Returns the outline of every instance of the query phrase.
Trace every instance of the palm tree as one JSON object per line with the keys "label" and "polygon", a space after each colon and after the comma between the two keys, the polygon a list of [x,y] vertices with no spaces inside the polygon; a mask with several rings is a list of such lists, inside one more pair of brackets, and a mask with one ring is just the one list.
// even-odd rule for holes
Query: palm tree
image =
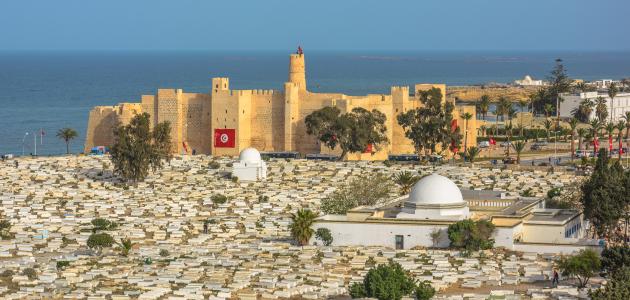
{"label": "palm tree", "polygon": [[134,244],[132,242],[129,238],[121,238],[121,242],[119,244],[121,252],[122,255],[126,257],[127,256],[128,256],[133,247]]}
{"label": "palm tree", "polygon": [[486,134],[487,127],[485,125],[481,125],[479,128],[481,133],[481,136],[485,136]]}
{"label": "palm tree", "polygon": [[595,145],[596,141],[598,141],[598,132],[601,125],[599,119],[595,118],[596,119],[591,120],[590,124],[592,131],[591,135],[593,144]]}
{"label": "palm tree", "polygon": [[571,143],[570,141],[571,149],[571,159],[573,160],[575,157],[575,148],[574,143],[577,125],[578,124],[578,120],[576,118],[572,118],[569,122],[569,124],[571,132]]}
{"label": "palm tree", "polygon": [[622,156],[622,146],[623,132],[626,127],[626,124],[624,120],[620,120],[617,125],[618,135],[617,137],[618,141],[619,149],[618,153],[620,162],[621,162]]}
{"label": "palm tree", "polygon": [[586,135],[587,133],[586,129],[582,128],[578,128],[577,130],[578,140],[579,138],[578,145],[578,150],[582,150],[582,145],[583,139]]}
{"label": "palm tree", "polygon": [[306,209],[299,209],[296,213],[291,215],[292,222],[289,226],[290,231],[292,236],[298,243],[301,246],[307,245],[314,232],[314,231],[311,227],[317,215],[310,210]]}
{"label": "palm tree", "polygon": [[505,126],[505,132],[507,139],[507,148],[506,146],[507,157],[511,156],[510,155],[510,147],[511,143],[512,129],[513,129],[512,124],[509,124]]}
{"label": "palm tree", "polygon": [[629,151],[630,149],[630,111],[627,111],[624,116],[622,116],[626,123],[626,137],[627,147]]}
{"label": "palm tree", "polygon": [[59,129],[56,135],[58,138],[62,139],[66,143],[67,153],[67,154],[71,153],[69,151],[69,142],[78,136],[78,132],[75,130],[71,128],[61,128],[63,129]]}
{"label": "palm tree", "polygon": [[467,148],[466,155],[467,159],[473,166],[475,158],[480,154],[480,150],[479,148],[475,146],[471,146],[468,150]]}
{"label": "palm tree", "polygon": [[502,117],[502,121],[506,122],[505,121],[506,116],[510,113],[510,111],[512,108],[512,104],[508,98],[501,96],[503,97],[500,97],[498,102],[497,104],[498,108],[497,108],[500,112]]}
{"label": "palm tree", "polygon": [[489,110],[491,100],[489,96],[487,95],[482,95],[479,103],[479,107],[480,113],[484,120],[486,119],[487,114]]}
{"label": "palm tree", "polygon": [[393,176],[393,180],[396,184],[400,185],[401,189],[400,190],[400,195],[408,195],[412,187],[420,178],[419,176],[416,176],[412,173],[408,171],[402,171]]}
{"label": "palm tree", "polygon": [[473,115],[468,112],[464,113],[462,116],[463,120],[464,118],[465,128],[464,147],[464,152],[466,148],[467,150],[467,141],[468,125],[468,121],[472,119]]}
{"label": "palm tree", "polygon": [[525,142],[521,140],[517,140],[519,141],[515,141],[512,145],[517,154],[517,164],[520,164],[520,159],[522,151],[525,149]]}
{"label": "palm tree", "polygon": [[551,120],[547,119],[545,119],[544,123],[544,127],[546,131],[546,141],[549,142],[550,134],[550,130],[553,124]]}
{"label": "palm tree", "polygon": [[628,91],[628,89],[630,86],[630,78],[623,78],[621,81],[623,92]]}
{"label": "palm tree", "polygon": [[607,102],[605,98],[601,97],[597,97],[596,101],[595,102],[596,104],[595,109],[597,118],[602,122],[607,118],[608,114],[608,112],[606,102]]}
{"label": "palm tree", "polygon": [[548,103],[547,102],[544,106],[545,117],[549,117],[553,111],[554,107],[552,104]]}
{"label": "palm tree", "polygon": [[614,99],[618,93],[619,90],[615,82],[612,82],[609,86],[608,91],[608,95],[611,99],[610,106],[610,122],[613,122],[614,114]]}
{"label": "palm tree", "polygon": [[577,118],[579,120],[584,123],[588,122],[595,106],[595,104],[592,100],[587,98],[582,100],[577,107],[574,108],[571,113],[572,113],[573,117]]}
{"label": "palm tree", "polygon": [[[609,146],[610,147],[612,147],[612,138],[615,128],[616,130],[616,125],[611,122],[609,122],[608,124],[607,122],[605,129],[608,134]],[[609,150],[610,152],[610,149]]]}

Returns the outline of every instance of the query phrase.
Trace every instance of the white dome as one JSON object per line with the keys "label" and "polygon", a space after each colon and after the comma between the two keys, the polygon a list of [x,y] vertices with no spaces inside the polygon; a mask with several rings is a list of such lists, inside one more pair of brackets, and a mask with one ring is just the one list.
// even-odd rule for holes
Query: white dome
{"label": "white dome", "polygon": [[241,162],[256,163],[261,162],[261,156],[258,150],[254,148],[250,147],[241,151],[240,156],[239,154],[239,159]]}
{"label": "white dome", "polygon": [[408,198],[407,202],[419,205],[443,205],[460,204],[464,203],[463,197],[457,185],[449,179],[443,176],[434,173],[419,180],[413,187]]}

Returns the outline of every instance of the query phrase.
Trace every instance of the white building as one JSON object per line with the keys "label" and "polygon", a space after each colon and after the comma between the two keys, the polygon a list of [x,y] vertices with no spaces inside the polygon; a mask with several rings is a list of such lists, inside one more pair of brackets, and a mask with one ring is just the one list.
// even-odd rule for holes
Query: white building
{"label": "white building", "polygon": [[514,83],[515,85],[526,86],[540,86],[544,85],[544,82],[541,80],[534,80],[531,76],[527,75],[522,79],[520,80],[515,80]]}
{"label": "white building", "polygon": [[[560,106],[560,116],[564,118],[572,118],[572,111],[578,107],[583,100],[588,99],[596,103],[597,98],[601,97],[606,100],[606,104],[608,115],[606,122],[610,122],[611,110],[611,99],[606,92],[598,92],[585,92],[577,94],[563,94],[562,97],[564,100]],[[612,118],[614,123],[618,122],[625,113],[630,111],[630,93],[626,92],[617,94],[612,103]],[[596,118],[595,109],[593,108],[590,119]]]}
{"label": "white building", "polygon": [[[468,191],[477,195],[475,199],[465,200],[456,184],[445,177],[435,174],[423,178],[415,184],[409,196],[399,197],[383,205],[371,207],[358,207],[349,211],[344,215],[326,215],[316,219],[313,229],[328,228],[333,236],[333,246],[350,246],[354,245],[391,247],[398,249],[409,249],[417,246],[426,247],[447,247],[451,244],[447,234],[448,226],[458,221],[469,218],[490,220],[496,227],[493,235],[496,247],[504,247],[511,250],[548,252],[546,253],[573,252],[588,246],[584,237],[583,221],[582,214],[575,210],[544,209],[544,199],[530,198],[504,198],[500,192],[486,191]],[[317,243],[314,236],[310,242]],[[438,235],[435,241],[432,235]]]}
{"label": "white building", "polygon": [[255,181],[265,179],[267,174],[265,169],[267,169],[266,164],[262,159],[259,151],[252,147],[244,149],[239,156],[239,161],[233,164],[232,176],[237,178],[241,181]]}

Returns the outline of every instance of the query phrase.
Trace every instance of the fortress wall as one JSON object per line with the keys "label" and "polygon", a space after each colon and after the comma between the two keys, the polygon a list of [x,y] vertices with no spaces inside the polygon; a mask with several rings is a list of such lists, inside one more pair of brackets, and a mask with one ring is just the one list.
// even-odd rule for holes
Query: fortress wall
{"label": "fortress wall", "polygon": [[111,147],[114,141],[114,136],[113,131],[118,124],[127,125],[132,117],[143,111],[140,103],[122,103],[115,106],[98,106],[92,109],[89,114],[88,125],[86,133],[86,141],[84,147],[84,152],[88,153],[93,146],[104,146]]}
{"label": "fortress wall", "polygon": [[157,96],[157,121],[158,123],[167,121],[170,122],[171,128],[171,139],[174,152],[179,153],[183,150],[182,141],[182,108],[181,101],[182,89],[158,89]]}
{"label": "fortress wall", "polygon": [[251,103],[252,103],[251,128],[252,133],[250,145],[255,148],[261,151],[280,151],[284,150],[284,93],[277,91],[264,91],[256,90],[253,91]]}
{"label": "fortress wall", "polygon": [[194,149],[199,154],[211,154],[210,144],[213,136],[210,129],[211,127],[211,98],[210,94],[194,93],[182,93],[182,129],[183,127],[182,137],[187,146],[188,153],[191,154]]}
{"label": "fortress wall", "polygon": [[239,153],[244,149],[251,146],[252,135],[257,135],[257,132],[253,132],[252,123],[252,91],[248,90],[240,91],[237,97],[237,104],[238,104],[236,112],[237,126],[237,148]]}
{"label": "fortress wall", "polygon": [[[212,141],[210,142],[212,155],[221,156],[237,156],[239,153],[239,146],[240,133],[238,129],[238,125],[239,96],[241,91],[229,91],[229,85],[225,85],[225,88],[213,89],[211,99],[211,130],[210,132]],[[224,129],[226,128],[231,128],[236,129],[236,148],[214,148],[214,129]],[[222,86],[223,78],[213,78],[213,87]]]}

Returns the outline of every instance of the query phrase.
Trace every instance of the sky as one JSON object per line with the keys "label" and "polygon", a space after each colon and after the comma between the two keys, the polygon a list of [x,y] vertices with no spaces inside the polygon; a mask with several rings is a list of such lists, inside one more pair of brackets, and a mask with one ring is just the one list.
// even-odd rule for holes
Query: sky
{"label": "sky", "polygon": [[626,0],[401,0],[315,0],[308,1],[262,0],[119,0],[97,1],[75,0],[0,0],[0,50],[244,50],[249,51],[294,49],[298,44],[309,50],[447,50],[573,50],[577,51],[608,50],[630,50],[629,26],[630,1]]}

